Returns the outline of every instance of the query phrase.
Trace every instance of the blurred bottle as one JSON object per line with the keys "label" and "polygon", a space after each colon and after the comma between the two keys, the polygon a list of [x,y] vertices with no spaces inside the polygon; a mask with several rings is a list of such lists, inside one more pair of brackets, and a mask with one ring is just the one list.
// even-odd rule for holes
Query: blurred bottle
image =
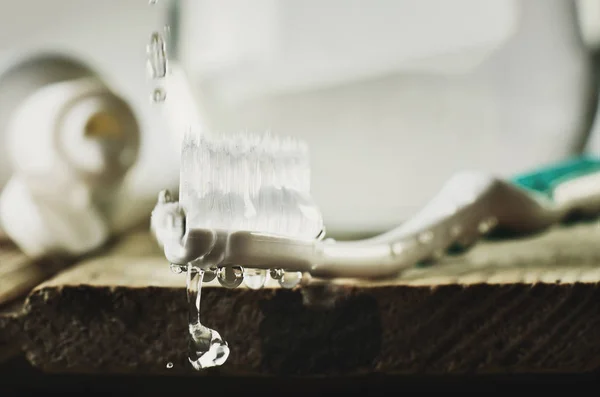
{"label": "blurred bottle", "polygon": [[582,151],[590,125],[596,94],[592,65],[578,25],[575,1],[557,0],[400,0],[257,1],[229,0],[182,0],[178,33],[179,58],[189,73],[199,100],[206,129],[219,132],[268,131],[305,138],[311,147],[313,195],[322,209],[328,230],[334,236],[381,232],[414,214],[456,170],[479,169],[506,176]]}

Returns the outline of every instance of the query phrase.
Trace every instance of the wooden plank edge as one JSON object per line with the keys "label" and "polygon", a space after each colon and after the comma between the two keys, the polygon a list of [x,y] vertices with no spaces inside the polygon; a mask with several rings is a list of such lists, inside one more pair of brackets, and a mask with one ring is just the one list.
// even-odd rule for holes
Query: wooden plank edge
{"label": "wooden plank edge", "polygon": [[[296,290],[267,289],[259,291],[206,288],[204,292],[202,317],[228,340],[232,349],[228,363],[223,367],[200,374],[271,376],[353,376],[373,373],[386,374],[440,374],[557,372],[574,373],[598,370],[600,365],[600,313],[597,303],[600,298],[600,285],[591,283],[558,284],[538,283],[506,285],[497,284],[447,285],[437,287],[389,286],[362,288],[353,286],[339,287],[333,292],[326,287],[310,285]],[[183,288],[161,287],[136,288],[81,285],[39,288],[31,294],[23,322],[25,338],[24,349],[32,364],[51,372],[197,374],[187,362],[186,308]]]}

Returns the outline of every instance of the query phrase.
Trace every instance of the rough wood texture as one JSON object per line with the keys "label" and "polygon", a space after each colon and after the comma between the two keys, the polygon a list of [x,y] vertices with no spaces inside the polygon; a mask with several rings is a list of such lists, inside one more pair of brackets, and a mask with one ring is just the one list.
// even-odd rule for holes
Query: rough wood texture
{"label": "rough wood texture", "polygon": [[16,301],[11,304],[4,307],[0,312],[0,363],[12,358],[20,353],[22,337],[22,327],[21,318],[23,303],[23,301]]}
{"label": "rough wood texture", "polygon": [[21,329],[19,319],[19,313],[23,303],[23,298],[40,283],[72,264],[74,260],[56,256],[47,256],[42,258],[32,259],[23,254],[15,245],[6,240],[0,239],[0,363],[19,353]]}
{"label": "rough wood texture", "polygon": [[[258,291],[244,289],[228,290],[211,285],[204,289],[202,300],[202,316],[205,322],[220,331],[233,350],[226,366],[204,373],[286,375],[350,375],[370,373],[413,373],[570,372],[595,371],[600,367],[600,232],[596,224],[581,224],[513,242],[486,242],[465,255],[449,258],[434,266],[406,271],[399,279],[379,283],[340,281],[328,285],[314,281],[301,288],[290,291],[271,287]],[[65,271],[36,288],[29,297],[19,321],[24,331],[23,348],[29,361],[44,370],[57,372],[150,373],[193,374],[186,360],[186,313],[183,275],[174,275],[150,239],[144,234],[133,236],[110,252]],[[166,369],[167,362],[173,362],[173,368]]]}
{"label": "rough wood texture", "polygon": [[4,304],[25,295],[41,282],[45,280],[66,266],[68,262],[65,258],[51,257],[40,258],[35,260],[30,259],[11,243],[4,240],[0,240],[0,305]]}

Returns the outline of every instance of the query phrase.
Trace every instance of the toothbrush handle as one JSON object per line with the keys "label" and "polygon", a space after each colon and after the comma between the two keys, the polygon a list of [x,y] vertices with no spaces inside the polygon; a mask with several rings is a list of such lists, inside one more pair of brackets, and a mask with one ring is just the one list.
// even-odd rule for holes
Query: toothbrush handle
{"label": "toothbrush handle", "polygon": [[[559,221],[575,209],[600,213],[600,164],[585,159],[576,166],[547,169],[511,181],[501,180],[485,173],[464,172],[457,175],[446,184],[435,198],[414,217],[391,231],[372,238],[349,242],[306,240],[272,234],[242,231],[218,233],[214,251],[224,256],[209,260],[210,263],[237,264],[260,269],[281,268],[288,270],[308,272],[315,277],[330,278],[358,278],[373,279],[394,277],[403,270],[424,260],[435,259],[443,255],[454,243],[466,248],[497,226],[518,234],[524,234],[541,230]],[[195,254],[211,251],[205,242],[209,239],[199,230],[194,233],[198,239],[189,234],[189,251],[196,247]],[[196,249],[203,243],[202,249]]]}
{"label": "toothbrush handle", "polygon": [[523,188],[534,191],[547,197],[555,207],[560,216],[564,217],[573,212],[580,212],[587,215],[597,215],[600,211],[600,158],[588,156],[579,156],[515,177],[512,182]]}
{"label": "toothbrush handle", "polygon": [[514,184],[523,188],[534,191],[552,198],[554,190],[561,184],[593,174],[600,171],[600,159],[588,156],[576,156],[565,161],[554,163],[527,173],[516,176],[511,180]]}
{"label": "toothbrush handle", "polygon": [[316,277],[331,278],[343,277],[352,278],[382,278],[394,276],[407,267],[413,266],[418,262],[429,257],[441,254],[456,240],[467,244],[478,237],[477,228],[481,219],[485,218],[493,210],[491,201],[499,194],[497,180],[490,176],[479,173],[462,173],[447,183],[438,196],[413,219],[388,232],[373,238],[349,242],[302,240],[263,233],[235,232],[228,236],[225,263],[242,263],[249,267],[266,268],[280,267],[286,270],[306,271]]}
{"label": "toothbrush handle", "polygon": [[[495,227],[517,234],[524,234],[539,231],[563,219],[571,213],[576,212],[594,216],[600,214],[600,160],[587,157],[581,157],[551,166],[516,178],[509,182],[479,173],[461,173],[451,180],[425,209],[403,225],[374,238],[356,242],[324,243],[320,250],[322,260],[320,265],[313,268],[313,272],[327,277],[345,275],[349,277],[388,277],[425,259],[436,258],[444,254],[449,246],[457,242],[467,246]],[[452,194],[460,190],[459,196]],[[463,197],[458,202],[455,197]]]}
{"label": "toothbrush handle", "polygon": [[600,170],[583,175],[579,175],[555,185],[552,192],[552,198],[556,206],[566,215],[570,213],[578,213],[589,216],[597,216],[600,212]]}

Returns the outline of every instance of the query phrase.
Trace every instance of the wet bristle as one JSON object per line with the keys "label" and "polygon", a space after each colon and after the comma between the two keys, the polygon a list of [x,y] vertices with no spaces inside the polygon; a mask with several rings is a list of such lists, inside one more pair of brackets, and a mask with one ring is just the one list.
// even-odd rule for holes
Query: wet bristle
{"label": "wet bristle", "polygon": [[185,135],[182,148],[180,184],[180,201],[188,213],[189,220],[194,226],[220,229],[261,231],[301,237],[315,237],[322,226],[321,215],[310,196],[310,166],[308,145],[304,142],[290,137],[280,137],[268,133],[262,134],[241,133],[229,135],[207,135],[190,130]]}

